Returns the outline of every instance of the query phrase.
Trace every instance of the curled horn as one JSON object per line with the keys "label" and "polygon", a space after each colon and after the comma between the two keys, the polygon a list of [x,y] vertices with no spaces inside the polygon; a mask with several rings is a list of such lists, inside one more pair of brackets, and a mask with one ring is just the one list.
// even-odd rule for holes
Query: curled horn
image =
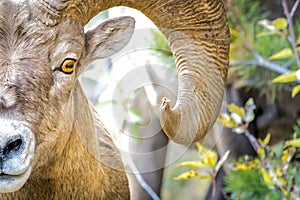
{"label": "curled horn", "polygon": [[[141,11],[154,22],[167,38],[175,58],[178,74],[178,98],[175,106],[171,109],[169,100],[165,98],[162,101],[160,117],[162,126],[167,136],[175,142],[185,144],[203,138],[206,134],[207,130],[211,127],[218,115],[223,95],[227,75],[229,46],[229,30],[227,24],[226,16],[222,0],[143,0],[69,0],[35,0],[33,8],[50,24],[56,24],[63,18],[68,17],[81,22],[84,24],[101,11],[105,10],[114,6],[126,6],[134,8]],[[45,10],[47,14],[41,15]]]}

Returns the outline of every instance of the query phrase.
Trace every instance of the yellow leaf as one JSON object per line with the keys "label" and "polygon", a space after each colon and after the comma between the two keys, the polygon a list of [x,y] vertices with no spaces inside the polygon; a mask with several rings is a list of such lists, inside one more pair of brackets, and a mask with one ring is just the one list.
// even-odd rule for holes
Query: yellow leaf
{"label": "yellow leaf", "polygon": [[236,124],[228,114],[224,113],[222,114],[217,118],[217,122],[222,124],[223,125],[227,127],[236,127],[239,125],[237,124]]}
{"label": "yellow leaf", "polygon": [[295,72],[288,72],[290,73],[283,74],[279,76],[272,80],[273,83],[286,83],[291,82],[297,80],[297,77]]}
{"label": "yellow leaf", "polygon": [[196,142],[196,145],[198,150],[200,154],[208,152],[209,150],[205,148],[205,147],[200,144],[200,142]]}
{"label": "yellow leaf", "polygon": [[269,60],[276,60],[281,59],[288,58],[293,56],[293,53],[291,49],[289,48],[284,48],[284,49],[274,54],[269,57]]}
{"label": "yellow leaf", "polygon": [[196,144],[199,152],[200,154],[200,162],[204,165],[210,167],[216,166],[215,165],[218,159],[218,157],[216,153],[214,151],[207,149],[204,147],[198,142]]}
{"label": "yellow leaf", "polygon": [[257,154],[260,156],[258,157],[265,158],[265,149],[261,148],[258,148],[257,150]]}
{"label": "yellow leaf", "polygon": [[286,163],[288,159],[289,153],[289,149],[287,149],[283,151],[281,157],[281,161],[284,163]]}
{"label": "yellow leaf", "polygon": [[244,117],[245,113],[245,111],[243,107],[240,107],[234,104],[235,103],[229,103],[231,104],[227,104],[229,105],[227,106],[230,112],[235,113],[241,117],[242,118]]}
{"label": "yellow leaf", "polygon": [[238,38],[239,36],[240,38],[241,33],[238,31],[232,28],[230,28],[230,35]]}
{"label": "yellow leaf", "polygon": [[241,171],[245,171],[253,169],[253,166],[245,164],[246,163],[236,163],[234,166],[236,170]]}
{"label": "yellow leaf", "polygon": [[283,178],[279,178],[279,182],[280,181],[282,186],[286,186],[287,184],[287,180]]}
{"label": "yellow leaf", "polygon": [[218,158],[217,154],[215,152],[211,151],[208,152],[204,155],[201,157],[201,162],[205,165],[209,167],[214,167],[216,165]]}
{"label": "yellow leaf", "polygon": [[249,164],[255,166],[260,163],[260,160],[257,158],[254,159],[249,161]]}
{"label": "yellow leaf", "polygon": [[300,85],[298,85],[294,87],[292,91],[292,98],[294,98],[300,91]]}
{"label": "yellow leaf", "polygon": [[299,148],[300,146],[300,138],[297,139],[286,141],[285,145],[288,146],[293,146]]}
{"label": "yellow leaf", "polygon": [[192,167],[203,168],[205,165],[203,163],[195,161],[189,161],[185,162],[182,162],[176,165],[179,166],[185,166]]}
{"label": "yellow leaf", "polygon": [[294,147],[289,147],[289,148],[283,151],[281,157],[281,159],[282,163],[287,164],[285,163],[289,163],[295,154],[296,152],[296,148]]}
{"label": "yellow leaf", "polygon": [[299,37],[296,45],[297,50],[300,51],[300,44]]}
{"label": "yellow leaf", "polygon": [[185,172],[174,178],[176,180],[186,180],[192,178],[199,177],[199,175],[196,171],[192,170],[190,171]]}
{"label": "yellow leaf", "polygon": [[271,135],[272,134],[268,133],[264,140],[261,140],[259,137],[258,142],[259,142],[261,146],[265,146],[268,145],[269,141],[270,142]]}
{"label": "yellow leaf", "polygon": [[208,175],[204,176],[202,175],[198,177],[201,179],[208,179],[213,177],[210,175]]}
{"label": "yellow leaf", "polygon": [[271,24],[277,28],[277,29],[282,30],[286,29],[288,25],[288,23],[286,19],[284,18],[278,18],[276,19],[271,22]]}
{"label": "yellow leaf", "polygon": [[275,167],[275,168],[277,176],[280,177],[284,176],[283,175],[282,169],[278,166]]}
{"label": "yellow leaf", "polygon": [[270,141],[271,135],[269,132],[263,141],[263,143],[267,145]]}
{"label": "yellow leaf", "polygon": [[274,184],[270,176],[266,170],[265,168],[261,168],[261,170],[263,178],[264,181],[267,186],[273,186]]}

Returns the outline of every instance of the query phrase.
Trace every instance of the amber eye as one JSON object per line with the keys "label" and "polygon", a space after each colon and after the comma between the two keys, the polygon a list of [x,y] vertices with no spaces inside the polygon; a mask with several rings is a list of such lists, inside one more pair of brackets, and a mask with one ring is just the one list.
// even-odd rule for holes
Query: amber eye
{"label": "amber eye", "polygon": [[75,69],[76,65],[76,59],[68,58],[64,60],[59,69],[61,71],[66,74],[72,74]]}

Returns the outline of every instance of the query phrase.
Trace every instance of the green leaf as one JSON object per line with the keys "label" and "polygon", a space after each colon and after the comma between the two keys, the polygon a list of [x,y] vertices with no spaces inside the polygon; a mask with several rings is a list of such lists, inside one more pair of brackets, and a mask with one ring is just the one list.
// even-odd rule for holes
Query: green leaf
{"label": "green leaf", "polygon": [[257,34],[256,37],[263,37],[277,34],[279,32],[277,31],[270,31],[266,32],[262,32]]}
{"label": "green leaf", "polygon": [[288,24],[287,20],[284,18],[278,18],[274,20],[270,23],[277,28],[279,30],[283,30],[287,28]]}
{"label": "green leaf", "polygon": [[293,57],[293,53],[291,49],[289,48],[284,48],[284,49],[274,54],[269,57],[270,60],[275,60],[288,58]]}
{"label": "green leaf", "polygon": [[141,133],[140,126],[135,125],[137,124],[132,123],[131,125],[130,123],[130,135],[134,136],[135,137],[137,138],[135,139],[143,139],[141,137]]}
{"label": "green leaf", "polygon": [[105,101],[102,101],[97,103],[96,107],[101,107],[107,106],[111,105],[116,104],[118,103],[114,100],[109,100]]}
{"label": "green leaf", "polygon": [[288,73],[287,73],[280,75],[272,80],[273,83],[287,83],[292,82],[298,79],[297,78],[297,77],[295,72],[290,72]]}
{"label": "green leaf", "polygon": [[294,98],[300,91],[300,85],[298,85],[294,87],[292,91],[292,98]]}
{"label": "green leaf", "polygon": [[137,124],[141,124],[145,121],[144,120],[142,116],[138,110],[134,107],[132,107],[129,109],[129,113],[131,121],[132,122]]}

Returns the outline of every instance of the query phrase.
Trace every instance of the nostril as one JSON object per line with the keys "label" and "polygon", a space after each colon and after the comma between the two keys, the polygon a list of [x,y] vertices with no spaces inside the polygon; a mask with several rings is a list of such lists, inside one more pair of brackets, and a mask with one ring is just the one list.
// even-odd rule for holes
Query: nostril
{"label": "nostril", "polygon": [[7,100],[2,94],[0,97],[0,105],[3,109],[4,108],[7,106]]}
{"label": "nostril", "polygon": [[9,153],[14,151],[18,151],[19,149],[22,144],[22,140],[19,138],[20,139],[16,139],[9,142],[8,143],[4,148],[3,151],[3,155],[5,156],[9,154]]}

